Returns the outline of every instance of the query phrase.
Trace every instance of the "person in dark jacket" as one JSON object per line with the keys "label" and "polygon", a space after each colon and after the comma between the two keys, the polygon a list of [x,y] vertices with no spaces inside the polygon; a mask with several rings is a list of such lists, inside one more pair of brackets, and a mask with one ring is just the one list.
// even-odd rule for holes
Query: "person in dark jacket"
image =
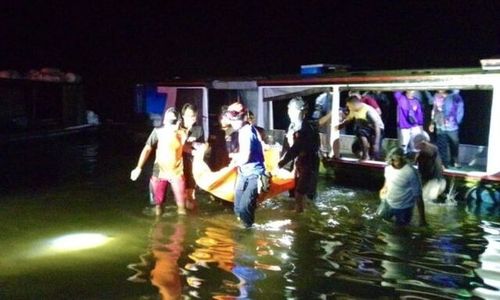
{"label": "person in dark jacket", "polygon": [[295,188],[294,195],[296,203],[296,212],[302,212],[304,208],[304,200],[308,199],[314,199],[316,195],[316,189],[319,166],[319,137],[318,133],[305,119],[307,108],[306,104],[301,97],[297,97],[290,100],[288,107],[288,115],[291,121],[285,142],[285,150],[288,143],[288,148],[278,164],[279,169],[283,167],[290,162],[294,161],[295,177]]}

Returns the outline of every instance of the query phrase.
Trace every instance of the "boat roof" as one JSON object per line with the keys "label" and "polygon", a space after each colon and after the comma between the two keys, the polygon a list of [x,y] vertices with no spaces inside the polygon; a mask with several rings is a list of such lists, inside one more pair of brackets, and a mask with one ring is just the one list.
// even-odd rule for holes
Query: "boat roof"
{"label": "boat roof", "polygon": [[223,77],[199,79],[176,79],[163,81],[155,83],[155,85],[174,86],[184,87],[189,86],[197,86],[211,88],[215,88],[225,82],[238,83],[234,86],[253,86],[250,84],[242,84],[245,82],[252,82],[254,86],[273,86],[286,85],[337,84],[403,82],[435,81],[437,82],[459,77],[496,76],[500,76],[500,70],[486,70],[479,68],[440,68],[438,69],[416,69],[394,70],[362,70],[338,71],[321,74],[311,75],[289,74],[276,75],[256,76]]}

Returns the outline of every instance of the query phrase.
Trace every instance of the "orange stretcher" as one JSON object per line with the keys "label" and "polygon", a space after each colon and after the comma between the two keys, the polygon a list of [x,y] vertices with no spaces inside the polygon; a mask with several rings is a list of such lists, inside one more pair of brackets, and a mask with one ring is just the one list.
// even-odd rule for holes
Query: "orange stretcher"
{"label": "orange stretcher", "polygon": [[[219,198],[227,201],[234,202],[234,191],[237,175],[237,170],[233,167],[226,167],[214,172],[209,167],[203,160],[203,151],[199,151],[198,153],[194,153],[193,166],[193,175],[197,185],[202,189],[210,193]],[[295,185],[294,174],[281,169],[279,174],[273,174],[269,191],[265,193],[260,194],[258,200],[260,202],[294,188]],[[276,169],[279,159],[279,149],[271,148],[264,151],[264,155],[266,170],[272,170]]]}

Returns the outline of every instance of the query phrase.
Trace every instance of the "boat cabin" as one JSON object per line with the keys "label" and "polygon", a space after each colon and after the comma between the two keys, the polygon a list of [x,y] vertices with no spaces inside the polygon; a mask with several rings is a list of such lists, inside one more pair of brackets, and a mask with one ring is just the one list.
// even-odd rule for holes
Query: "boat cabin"
{"label": "boat cabin", "polygon": [[[161,115],[166,107],[175,106],[179,108],[186,102],[193,102],[200,108],[199,121],[209,135],[217,123],[221,107],[238,100],[244,103],[255,115],[257,125],[276,132],[286,131],[289,121],[287,115],[287,103],[291,98],[301,96],[309,105],[308,119],[315,121],[328,114],[330,116],[319,128],[326,161],[330,161],[336,167],[346,165],[365,167],[369,169],[381,169],[385,164],[383,157],[389,149],[398,145],[398,135],[395,92],[413,90],[417,94],[424,116],[423,130],[428,131],[433,102],[433,95],[440,90],[459,93],[464,103],[464,113],[459,132],[459,147],[458,168],[451,166],[444,171],[446,175],[483,180],[500,181],[500,119],[495,117],[500,114],[500,71],[476,68],[382,71],[336,71],[332,73],[261,77],[187,81],[177,80],[149,85],[138,85],[136,112]],[[368,94],[377,100],[385,127],[380,159],[363,161],[353,155],[352,144],[355,138],[350,127],[340,131],[335,128],[341,121],[348,97],[351,93]],[[436,139],[431,132],[430,139]]]}

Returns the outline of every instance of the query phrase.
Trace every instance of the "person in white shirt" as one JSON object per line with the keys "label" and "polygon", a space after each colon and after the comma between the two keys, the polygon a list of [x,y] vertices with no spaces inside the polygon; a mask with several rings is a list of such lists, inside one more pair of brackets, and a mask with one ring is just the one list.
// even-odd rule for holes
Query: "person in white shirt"
{"label": "person in white shirt", "polygon": [[422,226],[426,225],[424,203],[422,197],[422,188],[420,179],[416,169],[412,165],[407,162],[404,152],[401,148],[395,148],[390,151],[388,155],[388,164],[385,169],[385,182],[383,187],[380,191],[381,203],[377,212],[379,216],[387,220],[392,220],[394,217],[396,225],[403,226],[408,225],[411,220],[415,204],[419,214],[419,225]]}

